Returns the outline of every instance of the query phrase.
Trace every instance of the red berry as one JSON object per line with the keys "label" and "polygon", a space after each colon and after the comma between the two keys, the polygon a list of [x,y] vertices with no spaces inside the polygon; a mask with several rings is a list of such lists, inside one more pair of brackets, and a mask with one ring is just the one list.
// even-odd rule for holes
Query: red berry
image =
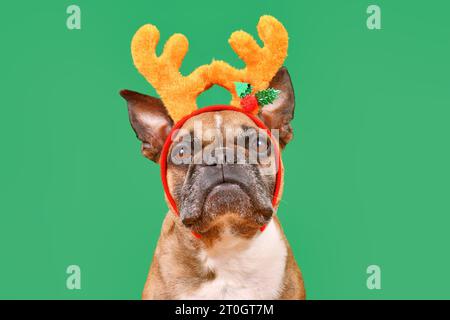
{"label": "red berry", "polygon": [[258,102],[255,96],[256,95],[248,95],[246,96],[240,100],[240,104],[244,111],[250,113],[254,113],[257,109],[258,111]]}

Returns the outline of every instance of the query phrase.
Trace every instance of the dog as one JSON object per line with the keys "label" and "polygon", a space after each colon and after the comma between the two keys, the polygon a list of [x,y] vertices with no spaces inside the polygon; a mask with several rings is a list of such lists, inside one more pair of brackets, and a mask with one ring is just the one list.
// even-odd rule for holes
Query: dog
{"label": "dog", "polygon": [[[192,149],[179,147],[186,140],[176,135],[169,151],[170,158],[161,159],[161,152],[174,124],[162,100],[125,89],[120,95],[127,101],[130,123],[140,141],[142,154],[158,164],[167,161],[167,180],[168,188],[179,210],[179,217],[170,209],[165,218],[142,295],[142,299],[305,299],[304,280],[272,204],[272,198],[275,186],[276,173],[262,174],[265,164],[247,164],[228,159],[223,163],[188,163],[172,161],[171,155],[181,158],[192,156]],[[282,66],[271,81],[269,86],[281,91],[279,98],[265,107],[258,116],[267,127],[278,131],[277,147],[282,150],[293,137],[291,123],[294,116],[295,98],[290,76],[286,68]],[[228,110],[196,114],[182,125],[182,131],[198,143],[200,151],[205,151],[211,143],[211,139],[195,135],[195,126],[200,125],[206,131],[230,132],[233,142],[246,131],[257,126],[245,114]],[[267,156],[274,162],[274,153]],[[261,147],[258,141],[254,148]],[[266,226],[263,232],[260,225]]]}

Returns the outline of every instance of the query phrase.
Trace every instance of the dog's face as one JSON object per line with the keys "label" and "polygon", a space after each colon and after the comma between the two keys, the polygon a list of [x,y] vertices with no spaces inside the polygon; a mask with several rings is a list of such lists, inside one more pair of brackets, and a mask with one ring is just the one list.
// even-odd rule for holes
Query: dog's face
{"label": "dog's face", "polygon": [[219,111],[200,114],[188,120],[179,132],[174,137],[167,161],[168,169],[168,184],[171,192],[177,204],[183,224],[197,232],[203,233],[232,215],[234,221],[251,225],[256,228],[268,222],[273,212],[272,201],[276,175],[275,156],[270,147],[272,143],[265,133],[257,127],[249,117],[241,113],[233,111]]}
{"label": "dog's face", "polygon": [[172,143],[166,159],[160,159],[162,147],[171,130],[173,123],[160,100],[155,98],[124,90],[121,95],[128,101],[130,121],[138,137],[142,142],[142,153],[148,158],[156,162],[167,161],[167,179],[170,192],[176,203],[182,223],[193,231],[203,234],[216,231],[227,225],[233,232],[246,236],[252,236],[259,228],[270,220],[274,211],[272,204],[277,170],[274,143],[282,148],[292,139],[292,129],[289,122],[293,119],[294,103],[294,96],[290,78],[286,69],[281,68],[269,86],[281,90],[280,97],[271,105],[265,106],[259,116],[278,139],[270,139],[265,131],[260,129],[246,114],[228,110],[202,113],[191,118],[171,137]]}

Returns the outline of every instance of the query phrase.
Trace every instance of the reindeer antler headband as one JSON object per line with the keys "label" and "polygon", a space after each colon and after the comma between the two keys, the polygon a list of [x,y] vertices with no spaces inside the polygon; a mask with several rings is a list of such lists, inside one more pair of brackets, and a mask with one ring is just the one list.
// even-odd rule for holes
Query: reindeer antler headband
{"label": "reindeer antler headband", "polygon": [[262,16],[257,26],[258,35],[265,45],[261,48],[253,37],[244,31],[235,31],[229,39],[229,43],[238,56],[245,62],[246,66],[242,69],[236,69],[223,61],[214,61],[208,65],[200,66],[187,76],[183,76],[179,70],[188,49],[188,40],[183,34],[173,34],[166,43],[163,52],[160,56],[156,56],[156,49],[160,36],[158,29],[150,24],[142,26],[133,37],[131,48],[134,64],[138,70],[156,90],[160,96],[174,122],[179,120],[197,109],[196,100],[200,94],[215,84],[223,87],[231,92],[233,98],[230,104],[236,107],[240,105],[240,98],[235,88],[235,82],[242,82],[250,84],[253,93],[267,88],[270,82],[283,63],[287,55],[288,43],[288,34],[283,25],[272,16]]}

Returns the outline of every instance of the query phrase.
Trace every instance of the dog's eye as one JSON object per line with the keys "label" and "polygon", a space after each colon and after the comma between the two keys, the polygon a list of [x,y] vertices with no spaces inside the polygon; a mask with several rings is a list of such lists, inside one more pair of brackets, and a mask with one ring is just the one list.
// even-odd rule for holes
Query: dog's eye
{"label": "dog's eye", "polygon": [[267,158],[271,155],[271,144],[270,140],[267,136],[263,135],[265,136],[258,136],[255,140],[254,147],[256,151],[258,159],[260,161]]}
{"label": "dog's eye", "polygon": [[267,152],[269,148],[269,139],[268,141],[267,137],[258,137],[256,140],[256,149],[258,153],[267,153]]}
{"label": "dog's eye", "polygon": [[178,152],[178,156],[180,159],[184,159],[185,158],[190,157],[190,148],[184,145],[183,145],[179,147]]}
{"label": "dog's eye", "polygon": [[173,149],[171,153],[171,159],[174,164],[189,164],[191,156],[191,147],[190,143],[186,142],[181,142],[173,147]]}
{"label": "dog's eye", "polygon": [[256,144],[257,144],[257,148],[258,152],[260,151],[263,145],[263,143],[258,137]]}

